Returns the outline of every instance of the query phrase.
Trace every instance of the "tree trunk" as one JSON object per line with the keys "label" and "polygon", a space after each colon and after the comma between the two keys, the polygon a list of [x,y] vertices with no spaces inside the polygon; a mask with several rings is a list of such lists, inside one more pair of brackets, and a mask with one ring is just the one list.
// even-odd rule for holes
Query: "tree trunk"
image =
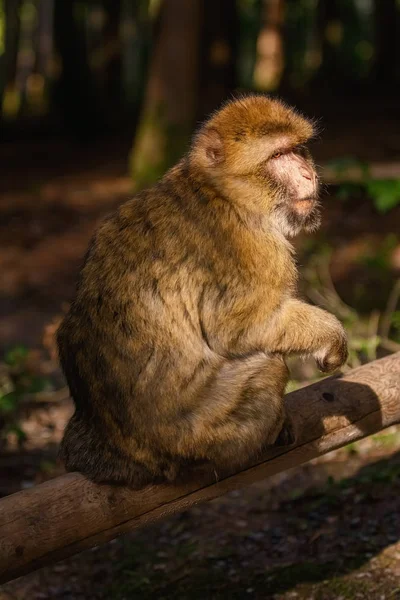
{"label": "tree trunk", "polygon": [[147,0],[139,0],[133,4],[130,0],[123,0],[121,9],[122,13],[120,34],[122,47],[121,52],[121,75],[123,90],[125,116],[128,111],[130,117],[129,122],[137,121],[139,109],[142,98],[142,89],[146,80],[151,37],[151,24],[148,13]]}
{"label": "tree trunk", "polygon": [[104,8],[107,14],[107,19],[105,28],[103,41],[105,56],[105,90],[107,113],[113,115],[117,112],[121,111],[122,105],[121,99],[122,85],[121,77],[122,73],[121,46],[120,39],[121,11],[121,0],[104,0]]}
{"label": "tree trunk", "polygon": [[341,34],[340,23],[340,13],[338,0],[319,0],[317,10],[317,26],[321,57],[321,65],[316,74],[314,79],[318,87],[320,86],[325,89],[331,89],[332,81],[340,80],[342,73],[337,71],[337,51],[336,42],[339,40],[334,40],[334,33],[339,38]]}
{"label": "tree trunk", "polygon": [[7,80],[6,65],[6,15],[5,0],[0,0],[0,120],[1,120],[3,96],[6,85]]}
{"label": "tree trunk", "polygon": [[[2,115],[2,111],[4,96],[9,85],[13,87],[12,92],[14,95],[16,103],[15,108],[15,113],[18,109],[17,105],[20,101],[20,97],[17,99],[17,91],[15,88],[15,82],[17,61],[20,24],[19,11],[20,13],[20,0],[2,0],[3,38],[4,43],[3,54],[0,55],[0,118]],[[10,110],[6,112],[14,113],[12,105]]]}
{"label": "tree trunk", "polygon": [[400,9],[397,0],[375,0],[374,11],[376,59],[373,74],[373,81],[375,85],[377,84],[389,87],[394,85],[396,77],[400,74],[400,44],[399,40],[400,32]]}
{"label": "tree trunk", "polygon": [[284,0],[263,0],[262,19],[262,25],[257,42],[257,54],[253,77],[255,89],[263,91],[275,90],[279,85],[283,71],[284,65],[282,30],[285,14],[285,4]]}
{"label": "tree trunk", "polygon": [[78,22],[76,11],[78,5],[75,0],[55,0],[54,9],[54,43],[61,60],[61,75],[55,87],[55,101],[58,105],[68,128],[78,137],[84,140],[93,137],[97,132],[100,126],[100,118],[95,90],[93,84],[87,57],[86,42],[82,22]]}
{"label": "tree trunk", "polygon": [[203,2],[202,25],[199,101],[198,112],[198,119],[201,120],[217,107],[225,100],[234,89],[236,84],[236,64],[238,33],[238,19],[236,3],[234,0],[214,0],[210,2]]}
{"label": "tree trunk", "polygon": [[135,187],[139,189],[154,182],[180,157],[186,148],[194,125],[197,105],[198,85],[199,50],[201,0],[164,0],[161,6],[158,25],[158,33],[155,40],[152,59],[150,65],[146,93],[140,123],[130,157],[131,173]]}

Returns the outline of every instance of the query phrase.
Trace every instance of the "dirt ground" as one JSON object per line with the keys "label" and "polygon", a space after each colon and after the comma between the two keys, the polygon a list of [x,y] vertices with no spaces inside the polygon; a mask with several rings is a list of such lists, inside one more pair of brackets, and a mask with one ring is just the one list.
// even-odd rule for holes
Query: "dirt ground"
{"label": "dirt ground", "polygon": [[[255,598],[325,600],[359,599],[380,600],[400,598],[400,430],[393,428],[385,432],[270,479],[165,520],[145,530],[127,534],[120,539],[12,582],[0,588],[0,600],[89,599],[184,599]],[[0,214],[0,352],[21,343],[39,352],[39,361],[59,392],[28,401],[21,408],[18,420],[27,437],[22,445],[11,435],[0,451],[0,496],[37,484],[64,471],[55,456],[65,423],[72,412],[72,404],[50,357],[40,348],[45,332],[52,334],[52,321],[61,315],[73,292],[76,275],[89,239],[98,221],[130,195],[131,183],[125,172],[128,144],[110,141],[98,144],[96,148],[77,148],[65,142],[18,144],[0,148],[0,164],[10,166],[1,177]],[[344,205],[324,196],[324,224],[321,235],[335,248],[331,266],[335,285],[348,303],[354,300],[355,281],[367,287],[370,305],[362,310],[384,306],[394,277],[400,273],[400,255],[398,243],[391,249],[389,279],[360,267],[360,255],[377,252],[388,235],[400,232],[400,209],[381,217],[364,201]],[[388,127],[391,155],[382,144],[372,158],[382,159],[400,155],[400,136]],[[331,130],[326,146],[320,148],[321,161],[344,150],[336,148],[336,137]]]}

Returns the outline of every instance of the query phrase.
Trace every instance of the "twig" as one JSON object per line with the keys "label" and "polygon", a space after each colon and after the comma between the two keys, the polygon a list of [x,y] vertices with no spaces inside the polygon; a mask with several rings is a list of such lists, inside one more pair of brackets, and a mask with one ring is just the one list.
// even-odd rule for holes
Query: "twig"
{"label": "twig", "polygon": [[370,342],[368,345],[368,350],[367,352],[368,356],[368,360],[372,360],[376,359],[376,351],[380,341],[378,334],[379,323],[380,319],[380,312],[376,310],[370,314],[368,325],[368,335]]}
{"label": "twig", "polygon": [[348,317],[355,314],[355,312],[350,306],[345,303],[339,295],[333,282],[330,272],[330,260],[328,259],[320,262],[318,266],[318,272],[322,283],[326,288],[333,303],[339,308],[342,315]]}

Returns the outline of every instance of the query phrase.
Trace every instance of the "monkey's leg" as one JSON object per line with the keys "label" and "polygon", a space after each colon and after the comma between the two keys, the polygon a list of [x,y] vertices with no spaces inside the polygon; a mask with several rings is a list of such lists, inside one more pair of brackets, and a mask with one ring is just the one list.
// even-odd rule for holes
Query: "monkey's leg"
{"label": "monkey's leg", "polygon": [[347,358],[347,337],[343,327],[336,317],[324,310],[307,304],[297,299],[289,299],[271,321],[266,332],[266,347],[271,351],[275,351],[283,354],[296,353],[313,355],[322,371],[331,371],[343,365]]}
{"label": "monkey's leg", "polygon": [[276,356],[269,356],[260,353],[250,358],[228,361],[223,365],[211,384],[200,395],[197,406],[190,418],[190,430],[180,429],[179,441],[177,450],[180,455],[211,461],[216,467],[236,467],[244,464],[261,452],[264,446],[273,445],[282,431],[282,439],[289,439],[285,432],[289,431],[283,403],[283,396],[288,377],[288,370],[283,358]]}

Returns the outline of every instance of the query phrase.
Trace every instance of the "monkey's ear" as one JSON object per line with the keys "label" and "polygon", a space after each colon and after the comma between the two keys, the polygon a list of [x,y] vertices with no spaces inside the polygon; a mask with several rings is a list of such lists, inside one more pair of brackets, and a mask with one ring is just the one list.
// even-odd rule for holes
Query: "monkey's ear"
{"label": "monkey's ear", "polygon": [[221,164],[225,159],[223,142],[221,136],[215,128],[207,128],[202,133],[202,145],[204,149],[206,158],[210,166],[215,166]]}

